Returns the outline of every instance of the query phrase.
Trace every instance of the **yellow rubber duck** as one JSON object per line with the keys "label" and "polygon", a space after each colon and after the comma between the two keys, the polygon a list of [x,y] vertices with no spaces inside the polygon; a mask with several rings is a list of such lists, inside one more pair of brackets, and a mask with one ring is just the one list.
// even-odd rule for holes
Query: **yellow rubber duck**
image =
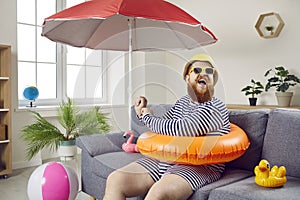
{"label": "yellow rubber duck", "polygon": [[254,172],[256,176],[255,175],[255,180],[256,184],[257,184],[264,187],[269,187],[273,188],[275,187],[279,187],[285,184],[287,180],[286,177],[286,169],[284,166],[280,166],[278,169],[278,166],[274,165],[270,171],[270,165],[268,161],[263,159],[263,160],[260,161],[259,165],[255,167]]}

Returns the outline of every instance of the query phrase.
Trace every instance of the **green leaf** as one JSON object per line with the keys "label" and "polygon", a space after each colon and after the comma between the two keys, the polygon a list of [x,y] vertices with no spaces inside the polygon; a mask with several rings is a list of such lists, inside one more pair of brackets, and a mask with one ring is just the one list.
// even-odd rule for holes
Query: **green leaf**
{"label": "green leaf", "polygon": [[273,78],[269,78],[268,81],[269,82],[278,82],[279,80],[279,78],[277,77],[271,77]]}
{"label": "green leaf", "polygon": [[282,66],[278,66],[274,68],[274,70],[271,69],[266,72],[264,76],[268,76],[272,71],[274,72],[274,76],[268,79],[265,87],[265,91],[267,91],[272,87],[276,88],[276,91],[286,92],[289,88],[291,85],[291,87],[297,85],[295,84],[300,83],[300,79],[295,75],[289,74],[289,71]]}
{"label": "green leaf", "polygon": [[288,90],[289,86],[289,84],[288,83],[284,83],[280,85],[279,86],[277,90],[278,91],[282,92],[286,92]]}
{"label": "green leaf", "polygon": [[260,82],[256,82],[256,85],[259,87],[257,88],[263,89],[264,87]]}
{"label": "green leaf", "polygon": [[59,129],[50,123],[45,119],[38,113],[33,111],[31,111],[35,116],[35,120],[33,124],[24,127],[21,132],[21,136],[28,144],[28,146],[26,150],[26,159],[30,159],[34,156],[41,150],[46,147],[50,147],[50,149],[57,149],[59,141],[64,139],[63,135],[62,134]]}
{"label": "green leaf", "polygon": [[256,90],[253,92],[257,95],[263,92],[260,90]]}
{"label": "green leaf", "polygon": [[300,83],[300,79],[294,75],[288,75],[287,78],[284,79],[284,81],[294,81],[292,82]]}
{"label": "green leaf", "polygon": [[248,91],[244,94],[247,96],[252,94],[252,93]]}
{"label": "green leaf", "polygon": [[58,110],[58,119],[63,128],[67,129],[64,135],[55,125],[54,125],[49,122],[38,113],[31,110],[35,117],[35,121],[30,125],[25,126],[21,131],[21,136],[27,143],[26,155],[27,159],[31,159],[34,156],[41,150],[46,147],[50,147],[51,150],[57,150],[59,141],[67,140],[75,138],[81,135],[84,135],[98,133],[104,133],[108,132],[111,128],[107,122],[108,118],[104,114],[100,112],[100,108],[96,107],[88,111],[79,113],[77,107],[73,105],[73,103],[69,97],[67,102],[62,102]]}
{"label": "green leaf", "polygon": [[274,68],[278,71],[285,71],[285,68],[283,66],[279,66]]}
{"label": "green leaf", "polygon": [[267,92],[271,87],[271,86],[270,82],[268,82],[265,87],[265,91]]}
{"label": "green leaf", "polygon": [[244,92],[242,91],[247,91],[251,89],[253,87],[249,86],[247,86],[240,91]]}
{"label": "green leaf", "polygon": [[110,129],[110,127],[107,122],[107,117],[103,116],[105,115],[99,112],[99,107],[95,107],[94,109],[89,111],[78,114],[76,119],[76,123],[77,127],[76,136],[83,135],[98,133],[104,133],[109,131]]}
{"label": "green leaf", "polygon": [[251,85],[249,85],[241,89],[243,90],[240,91],[245,92],[245,94],[246,96],[251,95],[253,99],[254,97],[256,97],[254,96],[263,92],[262,88],[263,90],[263,88],[262,84],[258,81],[256,81],[253,79],[252,79],[249,81],[253,84]]}
{"label": "green leaf", "polygon": [[286,76],[290,73],[286,70],[282,71],[279,71],[275,74],[281,77],[288,77]]}
{"label": "green leaf", "polygon": [[264,75],[265,77],[269,75],[269,73],[273,70],[271,69],[270,69],[267,71],[266,72]]}

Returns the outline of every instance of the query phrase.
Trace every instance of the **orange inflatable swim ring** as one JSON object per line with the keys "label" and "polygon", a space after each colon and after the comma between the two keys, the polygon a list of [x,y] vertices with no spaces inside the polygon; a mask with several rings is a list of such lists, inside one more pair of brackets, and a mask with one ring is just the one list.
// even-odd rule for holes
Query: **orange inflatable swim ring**
{"label": "orange inflatable swim ring", "polygon": [[250,143],[246,134],[241,128],[236,125],[231,123],[230,126],[231,129],[229,133],[225,135],[209,135],[196,137],[176,136],[170,136],[159,134],[152,132],[146,132],[140,135],[137,142],[138,150],[144,155],[164,162],[191,165],[198,165],[222,163],[231,161],[243,155],[249,146]]}

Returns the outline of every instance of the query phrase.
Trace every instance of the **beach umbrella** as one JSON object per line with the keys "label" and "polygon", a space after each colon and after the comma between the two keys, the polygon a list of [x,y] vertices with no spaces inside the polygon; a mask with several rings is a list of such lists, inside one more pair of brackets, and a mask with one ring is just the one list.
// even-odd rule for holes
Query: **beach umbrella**
{"label": "beach umbrella", "polygon": [[[128,63],[130,72],[132,68],[132,51],[178,50],[183,49],[191,49],[214,43],[218,40],[213,33],[200,22],[182,9],[171,3],[163,0],[92,0],[77,5],[61,11],[45,19],[42,29],[42,35],[53,41],[62,43],[77,47],[84,47],[92,49],[128,51],[129,55]],[[129,72],[129,91],[131,91],[131,77]],[[131,105],[131,99],[129,94],[129,105]]]}
{"label": "beach umbrella", "polygon": [[172,50],[183,49],[191,49],[213,43],[217,41],[216,36],[197,20],[180,8],[170,3],[163,0],[94,0],[85,2],[64,10],[46,18],[43,25],[42,35],[54,41],[63,43],[78,47],[85,47],[93,49],[129,51],[131,49],[134,51],[138,50],[142,51],[162,49]]}

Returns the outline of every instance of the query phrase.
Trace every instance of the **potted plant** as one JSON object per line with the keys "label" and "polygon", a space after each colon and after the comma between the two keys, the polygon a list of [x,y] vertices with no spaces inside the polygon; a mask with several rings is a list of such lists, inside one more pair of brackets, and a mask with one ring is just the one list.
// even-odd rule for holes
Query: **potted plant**
{"label": "potted plant", "polygon": [[262,93],[264,88],[262,84],[258,81],[256,81],[252,79],[251,78],[251,83],[253,84],[244,87],[241,91],[242,91],[243,93],[244,91],[246,96],[251,95],[250,99],[249,97],[249,102],[250,106],[256,106],[257,99],[256,96],[261,93]]}
{"label": "potted plant", "polygon": [[300,79],[295,75],[290,74],[289,71],[282,66],[278,66],[273,69],[269,69],[264,75],[265,77],[270,76],[271,72],[274,75],[269,78],[268,77],[267,83],[265,87],[265,91],[268,91],[270,88],[275,87],[276,89],[276,93],[277,101],[279,106],[289,106],[293,95],[293,92],[289,92],[288,90],[289,88],[294,86],[298,83],[300,83]]}
{"label": "potted plant", "polygon": [[[72,158],[76,153],[77,147],[76,149],[75,140],[78,136],[91,134],[108,132],[111,129],[107,122],[107,117],[103,116],[105,115],[99,111],[100,107],[94,107],[93,109],[83,112],[79,112],[78,108],[74,105],[72,100],[69,97],[66,102],[61,103],[58,109],[58,119],[59,123],[65,131],[63,132],[56,126],[47,120],[38,113],[39,112],[31,111],[34,115],[35,119],[34,123],[26,126],[22,130],[22,136],[28,144],[27,152],[26,155],[29,160],[34,156],[41,150],[45,147],[50,147],[51,150],[59,150],[59,154],[61,154],[61,159],[65,159]],[[69,148],[67,147],[72,146]]]}

